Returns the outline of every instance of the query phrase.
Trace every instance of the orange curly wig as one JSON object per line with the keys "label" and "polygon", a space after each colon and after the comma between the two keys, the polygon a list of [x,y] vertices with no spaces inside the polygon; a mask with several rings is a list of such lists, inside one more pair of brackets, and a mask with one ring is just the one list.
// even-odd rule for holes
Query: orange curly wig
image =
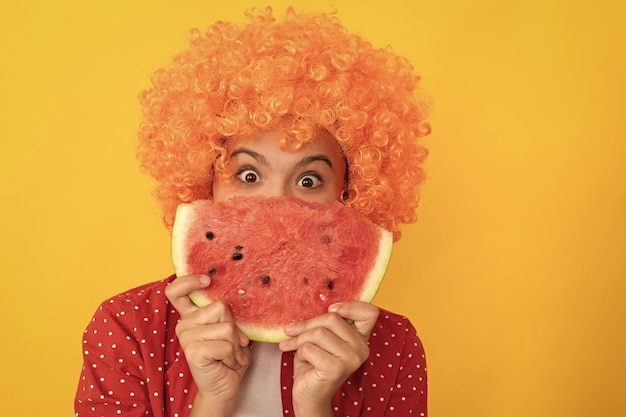
{"label": "orange curly wig", "polygon": [[271,129],[287,123],[289,134],[284,137],[282,146],[294,149],[313,139],[317,128],[325,128],[335,137],[348,162],[348,197],[344,203],[393,233],[395,240],[400,238],[399,224],[415,222],[419,196],[418,187],[425,178],[422,164],[428,152],[417,140],[431,132],[425,120],[429,111],[428,101],[418,87],[419,77],[414,74],[412,64],[389,49],[377,49],[357,35],[350,34],[333,14],[299,14],[290,8],[282,21],[275,20],[271,7],[261,13],[247,12],[248,23],[243,26],[218,21],[203,35],[197,30],[192,31],[189,49],[175,56],[170,67],[157,70],[152,77],[152,87],[139,94],[144,116],[138,134],[139,142],[138,155],[142,169],[157,180],[156,196],[161,203],[165,226],[171,228],[178,203],[210,197],[213,175],[226,172],[224,141],[231,137],[250,136],[260,129]]}

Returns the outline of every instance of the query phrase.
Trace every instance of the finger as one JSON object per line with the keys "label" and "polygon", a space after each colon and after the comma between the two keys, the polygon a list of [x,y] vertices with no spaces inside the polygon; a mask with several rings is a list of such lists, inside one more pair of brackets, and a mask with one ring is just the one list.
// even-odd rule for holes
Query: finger
{"label": "finger", "polygon": [[166,296],[170,302],[182,317],[199,309],[192,303],[188,296],[190,292],[204,288],[210,285],[210,278],[205,275],[190,275],[177,278],[165,288],[165,292]]}
{"label": "finger", "polygon": [[346,342],[352,343],[355,331],[363,340],[368,340],[379,314],[378,308],[371,304],[358,301],[356,302],[346,302],[333,304],[329,306],[330,313],[321,315],[308,320],[292,323],[285,327],[284,331],[287,336],[293,337],[317,327],[324,327],[330,330]]}
{"label": "finger", "polygon": [[333,371],[339,371],[340,366],[335,356],[329,354],[326,350],[315,344],[308,343],[303,345],[297,350],[296,355],[298,360],[312,365],[318,372],[327,373],[328,370]]}
{"label": "finger", "polygon": [[199,368],[210,365],[216,362],[220,362],[225,366],[234,370],[237,370],[248,365],[249,361],[249,355],[245,352],[248,348],[242,349],[234,345],[230,341],[224,340],[214,340],[208,341],[196,340],[186,345],[184,352],[186,359],[189,364],[196,364]]}
{"label": "finger", "polygon": [[367,345],[367,341],[353,326],[349,324],[340,316],[334,313],[329,313],[307,321],[295,323],[291,326],[287,326],[285,333],[292,337],[282,342],[279,346],[281,350],[286,351],[298,350],[307,344],[313,344],[319,347],[337,357],[348,358],[353,358],[360,361],[364,360],[369,354],[369,349]]}
{"label": "finger", "polygon": [[301,332],[288,339],[283,340],[279,344],[279,348],[283,351],[296,351],[308,344],[313,344],[328,352],[332,352],[337,355],[344,349],[345,341],[340,338],[331,330],[325,327],[318,326]]}
{"label": "finger", "polygon": [[366,343],[359,337],[355,344],[350,344],[338,338],[327,329],[318,328],[314,330],[307,332],[282,344],[280,348],[284,351],[290,351],[283,349],[294,342],[295,348],[296,356],[299,360],[308,363],[319,372],[328,376],[335,375],[331,379],[338,376],[352,374],[365,360],[369,354],[369,350]]}
{"label": "finger", "polygon": [[187,353],[190,346],[195,346],[198,342],[206,346],[207,354],[212,354],[210,349],[217,344],[226,343],[231,346],[231,352],[233,353],[226,357],[226,353],[222,353],[219,359],[224,361],[230,367],[235,369],[233,363],[236,362],[242,366],[247,365],[248,361],[246,353],[246,348],[249,344],[249,340],[232,321],[220,321],[220,314],[211,314],[209,320],[215,320],[214,322],[206,323],[206,311],[211,309],[200,309],[180,321],[176,327],[176,333],[183,349]]}
{"label": "finger", "polygon": [[284,327],[284,332],[287,336],[294,337],[315,329],[318,328],[323,328],[330,329],[336,333],[343,333],[340,329],[349,329],[350,325],[339,315],[335,313],[327,313],[307,320],[292,323]]}
{"label": "finger", "polygon": [[[198,308],[181,320],[177,326],[177,332],[183,332],[191,328],[198,327],[202,327],[204,331],[211,332],[211,329],[220,329],[221,333],[216,333],[215,336],[206,336],[206,340],[213,339],[230,339],[239,346],[246,346],[250,343],[248,337],[237,327],[231,311],[226,303],[222,301],[217,301],[202,308]],[[223,324],[219,326],[212,327],[217,324]]]}
{"label": "finger", "polygon": [[176,330],[177,336],[184,347],[186,344],[196,340],[204,341],[227,340],[235,346],[242,347],[249,345],[249,340],[234,323],[219,323],[200,325],[196,325],[186,320],[178,323]]}
{"label": "finger", "polygon": [[180,321],[176,328],[176,331],[180,341],[181,345],[185,346],[196,341],[209,341],[223,340],[228,341],[234,345],[240,346],[239,340],[238,329],[231,323],[218,323],[202,325],[196,325],[187,321]]}
{"label": "finger", "polygon": [[328,310],[339,315],[345,319],[350,320],[354,328],[367,340],[380,314],[380,310],[375,306],[371,304],[363,302],[341,302],[330,305]]}

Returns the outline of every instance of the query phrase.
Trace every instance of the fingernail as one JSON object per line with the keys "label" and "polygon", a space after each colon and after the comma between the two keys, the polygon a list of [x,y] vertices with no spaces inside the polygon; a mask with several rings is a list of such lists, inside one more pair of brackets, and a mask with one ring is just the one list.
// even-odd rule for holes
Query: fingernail
{"label": "fingernail", "polygon": [[328,311],[331,312],[336,312],[338,311],[340,306],[339,305],[338,303],[334,303],[336,304],[332,304],[328,307]]}
{"label": "fingernail", "polygon": [[199,280],[201,284],[206,286],[206,285],[210,284],[210,279],[209,277],[205,275],[201,275],[200,277],[199,275]]}

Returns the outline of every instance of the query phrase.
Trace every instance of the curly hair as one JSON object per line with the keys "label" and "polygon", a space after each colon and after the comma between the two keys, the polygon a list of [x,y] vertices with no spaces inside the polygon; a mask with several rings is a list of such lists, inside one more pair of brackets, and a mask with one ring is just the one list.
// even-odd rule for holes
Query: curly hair
{"label": "curly hair", "polygon": [[400,238],[399,224],[415,222],[419,197],[418,188],[425,178],[423,162],[428,152],[417,140],[430,132],[430,126],[425,120],[429,111],[429,101],[418,86],[419,80],[408,60],[392,52],[390,48],[377,49],[357,35],[349,33],[334,14],[299,14],[289,8],[282,22],[274,18],[272,9],[268,7],[262,12],[248,11],[246,25],[217,21],[203,36],[197,29],[192,30],[189,48],[175,56],[168,67],[157,70],[152,77],[152,87],[142,92],[139,97],[143,110],[143,119],[139,128],[138,156],[142,170],[153,176],[157,182],[155,194],[162,207],[164,224],[171,229],[178,203],[210,197],[214,174],[225,172],[225,141],[234,137],[249,137],[262,129],[272,129],[287,123],[288,134],[282,139],[281,146],[293,150],[314,139],[316,129],[325,128],[335,137],[348,163],[348,197],[344,203],[393,233],[396,241]]}

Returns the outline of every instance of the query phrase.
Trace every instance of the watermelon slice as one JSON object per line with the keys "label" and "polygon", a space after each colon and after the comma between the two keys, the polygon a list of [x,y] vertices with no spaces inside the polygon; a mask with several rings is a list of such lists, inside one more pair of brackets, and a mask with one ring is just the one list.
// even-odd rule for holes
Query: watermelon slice
{"label": "watermelon slice", "polygon": [[371,302],[387,269],[393,241],[392,233],[388,232],[339,202],[328,205],[313,203],[293,198],[236,197],[225,202],[213,203],[207,199],[179,205],[172,233],[172,255],[175,272],[179,276],[201,273],[211,276],[211,283],[207,288],[190,294],[191,301],[201,307],[217,300],[224,300],[229,306],[238,325],[251,340],[277,342],[285,338],[283,329],[286,324],[311,318],[326,312],[330,304],[341,301],[357,300]]}

